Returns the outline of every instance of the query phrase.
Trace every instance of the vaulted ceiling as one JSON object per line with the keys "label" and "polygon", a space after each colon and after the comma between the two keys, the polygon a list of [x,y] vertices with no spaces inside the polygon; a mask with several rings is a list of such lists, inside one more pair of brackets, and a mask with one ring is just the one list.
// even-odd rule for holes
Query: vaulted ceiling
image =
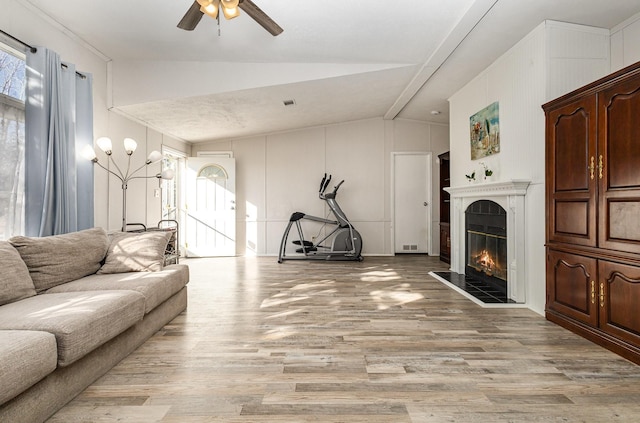
{"label": "vaulted ceiling", "polygon": [[[244,13],[234,20],[215,20],[205,16],[194,31],[185,31],[175,27],[194,0],[116,0],[93,2],[82,0],[20,0],[38,13],[42,13],[88,44],[111,65],[113,107],[119,112],[158,130],[189,142],[225,139],[375,117],[400,118],[448,123],[448,98],[545,19],[549,19],[611,29],[640,11],[640,0],[296,0],[252,0],[285,30],[275,38]],[[294,106],[284,106],[285,100],[294,100]]]}

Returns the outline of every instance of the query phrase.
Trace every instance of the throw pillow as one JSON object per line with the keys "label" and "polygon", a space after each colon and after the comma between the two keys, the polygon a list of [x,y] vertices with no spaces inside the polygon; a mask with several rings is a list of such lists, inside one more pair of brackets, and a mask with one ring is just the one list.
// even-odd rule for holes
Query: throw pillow
{"label": "throw pillow", "polygon": [[157,271],[162,270],[163,266],[165,250],[172,233],[167,231],[151,231],[138,233],[120,232],[111,234],[111,242],[107,252],[105,262],[97,273],[103,274],[148,271]]}
{"label": "throw pillow", "polygon": [[0,274],[0,305],[7,304],[25,298],[36,295],[36,291],[28,270],[26,265],[15,248],[8,241],[0,241],[0,263],[2,267],[2,271]]}
{"label": "throw pillow", "polygon": [[99,269],[107,251],[109,240],[105,230],[101,228],[93,228],[76,232],[39,238],[19,236],[12,237],[9,241],[18,251],[26,264],[37,292],[42,292],[52,287],[81,278],[94,273]]}

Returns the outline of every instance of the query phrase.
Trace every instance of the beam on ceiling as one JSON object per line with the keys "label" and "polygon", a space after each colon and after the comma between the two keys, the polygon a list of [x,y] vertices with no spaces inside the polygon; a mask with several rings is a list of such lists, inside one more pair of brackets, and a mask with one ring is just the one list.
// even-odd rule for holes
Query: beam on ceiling
{"label": "beam on ceiling", "polygon": [[499,0],[476,0],[470,7],[434,52],[419,70],[384,116],[384,119],[393,120],[437,71],[456,49],[481,21]]}

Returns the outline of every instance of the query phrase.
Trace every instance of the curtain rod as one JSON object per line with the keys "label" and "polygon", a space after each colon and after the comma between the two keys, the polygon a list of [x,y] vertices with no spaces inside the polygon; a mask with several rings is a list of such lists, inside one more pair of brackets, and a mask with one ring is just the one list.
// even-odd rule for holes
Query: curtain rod
{"label": "curtain rod", "polygon": [[0,29],[0,33],[4,35],[27,48],[32,52],[30,53],[35,53],[37,52],[37,48],[30,45],[17,38],[6,32]]}
{"label": "curtain rod", "polygon": [[[37,52],[37,48],[30,45],[17,38],[6,32],[0,29],[0,33],[18,43],[29,49],[31,53],[35,53]],[[84,79],[87,77],[83,74],[77,71],[74,73]],[[66,64],[62,63],[62,67],[67,68]]]}
{"label": "curtain rod", "polygon": [[[77,71],[75,71],[76,75],[82,78],[82,79],[86,79],[86,75],[83,74]],[[66,69],[68,68],[68,65],[64,63],[61,63],[61,67],[62,67]]]}

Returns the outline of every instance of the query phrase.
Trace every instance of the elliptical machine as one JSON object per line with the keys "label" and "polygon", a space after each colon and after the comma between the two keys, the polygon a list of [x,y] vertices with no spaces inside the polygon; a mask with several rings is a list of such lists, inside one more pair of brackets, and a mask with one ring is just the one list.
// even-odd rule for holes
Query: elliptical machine
{"label": "elliptical machine", "polygon": [[[278,264],[286,260],[341,260],[362,261],[362,239],[360,234],[353,226],[339,206],[336,200],[337,193],[344,180],[335,186],[333,192],[324,194],[331,180],[331,175],[325,174],[320,184],[319,198],[327,203],[331,213],[335,216],[335,220],[310,215],[300,212],[294,212],[291,216],[282,238],[279,251]],[[305,239],[301,222],[304,220],[322,223],[324,227],[334,227],[327,235],[315,242]],[[299,238],[291,242],[300,247],[296,249],[297,256],[286,256],[287,241],[290,231],[295,223]]]}

